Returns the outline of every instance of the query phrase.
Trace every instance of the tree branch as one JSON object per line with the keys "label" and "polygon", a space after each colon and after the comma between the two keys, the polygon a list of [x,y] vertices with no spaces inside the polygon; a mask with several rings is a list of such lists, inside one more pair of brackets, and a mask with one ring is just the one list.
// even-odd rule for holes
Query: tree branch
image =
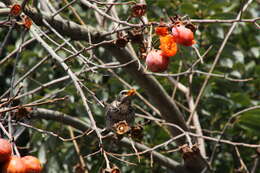
{"label": "tree branch", "polygon": [[[152,76],[144,73],[144,69],[142,66],[139,71],[139,65],[136,61],[124,67],[124,68],[139,85],[146,93],[149,97],[152,102],[157,108],[161,113],[163,119],[170,123],[176,124],[181,127],[184,131],[188,131],[188,128],[181,113],[175,103],[156,79]],[[44,25],[43,18],[56,30],[63,36],[67,36],[73,39],[77,40],[81,40],[88,41],[88,35],[90,31],[93,40],[96,43],[110,38],[101,37],[102,33],[95,30],[88,25],[89,29],[85,27],[79,25],[71,21],[61,19],[57,19],[46,14],[39,14],[32,10],[27,9],[25,12],[28,16],[30,16],[37,25]],[[126,49],[116,47],[113,43],[108,43],[108,44],[101,45],[108,51],[121,63],[132,61],[137,58],[132,56],[131,56],[130,52]],[[181,134],[181,131],[171,126],[169,129],[173,137]],[[181,145],[186,143],[185,138],[177,139],[178,144]],[[201,168],[205,167],[205,165],[201,165]],[[198,172],[202,171],[197,169],[196,171]],[[200,160],[197,164],[200,165]],[[195,170],[192,171],[195,172]]]}
{"label": "tree branch", "polygon": [[100,37],[100,35],[102,32],[103,31],[99,31],[92,27],[88,25],[89,26],[84,25],[84,26],[78,24],[72,21],[67,20],[59,18],[56,16],[54,17],[43,12],[39,13],[34,9],[32,8],[28,8],[28,7],[24,9],[24,13],[30,17],[34,22],[36,24],[40,26],[45,26],[44,23],[43,19],[44,19],[56,30],[61,34],[64,36],[67,36],[74,40],[83,40],[88,41],[88,35],[89,31],[91,33],[94,40]]}
{"label": "tree branch", "polygon": [[[66,114],[56,111],[46,109],[42,108],[37,108],[33,110],[31,114],[30,114],[33,119],[43,119],[56,121],[61,123],[64,124],[72,126],[72,127],[81,131],[84,132],[91,128],[90,123],[88,123],[84,122]],[[157,162],[158,163],[179,173],[187,173],[187,171],[177,162],[155,151],[151,152],[151,153],[153,157]],[[131,142],[128,138],[124,138],[121,140],[121,144],[129,148],[131,147]],[[143,151],[149,149],[149,147],[139,143],[135,143],[135,147]]]}
{"label": "tree branch", "polygon": [[[143,67],[138,71],[139,64],[136,62],[134,62],[125,67],[125,70],[131,74],[131,75],[140,86],[147,94],[154,104],[160,111],[164,119],[168,122],[176,124],[186,131],[188,130],[182,115],[175,103],[171,99],[163,88],[159,83],[154,77],[150,75],[145,75]],[[102,41],[106,38],[100,38],[101,32],[100,34],[97,30],[93,31],[92,29],[88,30],[88,28],[79,25],[75,23],[70,21],[52,18],[52,17],[46,14],[40,14],[35,11],[26,9],[25,13],[31,17],[35,23],[39,25],[43,25],[43,18],[55,29],[61,34],[77,40],[83,40],[88,41],[88,31],[94,36],[93,41]],[[117,47],[112,43],[104,44],[104,48],[105,48],[121,63],[125,63],[131,61],[135,59],[126,49],[122,49]],[[170,127],[171,134],[174,136],[179,135],[181,132],[175,128]],[[179,144],[184,144],[185,142],[183,139]]]}

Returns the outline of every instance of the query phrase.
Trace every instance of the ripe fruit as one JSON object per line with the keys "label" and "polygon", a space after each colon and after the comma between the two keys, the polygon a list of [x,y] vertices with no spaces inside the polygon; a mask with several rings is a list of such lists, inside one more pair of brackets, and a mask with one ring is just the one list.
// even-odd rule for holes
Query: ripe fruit
{"label": "ripe fruit", "polygon": [[0,139],[0,162],[3,162],[9,159],[10,158],[12,153],[12,149],[11,145],[8,140],[4,139]]}
{"label": "ripe fruit", "polygon": [[177,45],[173,36],[169,34],[165,36],[160,36],[160,48],[162,52],[163,56],[167,56],[168,57],[173,56],[177,53],[178,47],[177,49]]}
{"label": "ripe fruit", "polygon": [[24,156],[26,157],[22,157],[21,159],[23,162],[26,168],[26,173],[40,173],[42,171],[42,167],[40,162],[36,157],[32,156]]}
{"label": "ripe fruit", "polygon": [[23,26],[28,29],[30,29],[30,28],[32,24],[32,19],[31,21],[30,17],[26,16],[24,17],[23,18]]}
{"label": "ripe fruit", "polygon": [[172,34],[176,42],[176,43],[186,46],[190,46],[196,43],[194,39],[194,33],[188,28],[187,28],[183,25],[177,25],[172,28]]}
{"label": "ripe fruit", "polygon": [[149,52],[146,58],[146,62],[147,68],[153,72],[162,72],[166,70],[168,66],[169,62],[169,57],[163,55],[161,50],[153,50]]}
{"label": "ripe fruit", "polygon": [[168,33],[168,27],[164,27],[160,26],[155,28],[155,33],[160,36],[166,36]]}
{"label": "ripe fruit", "polygon": [[8,161],[4,163],[2,170],[2,173],[27,173],[26,170],[26,168],[22,160],[20,160],[22,159],[16,156],[11,156],[11,157]]}
{"label": "ripe fruit", "polygon": [[17,4],[15,4],[11,6],[10,14],[14,16],[16,16],[20,15],[20,14],[22,10],[22,9],[21,5]]}

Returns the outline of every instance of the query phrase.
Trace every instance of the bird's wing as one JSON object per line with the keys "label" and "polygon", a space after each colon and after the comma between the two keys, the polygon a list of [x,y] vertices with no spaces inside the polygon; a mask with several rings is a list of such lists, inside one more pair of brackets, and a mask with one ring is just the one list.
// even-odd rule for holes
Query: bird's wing
{"label": "bird's wing", "polygon": [[107,106],[106,111],[106,127],[109,129],[111,129],[114,124],[115,122],[116,124],[115,120],[117,116],[117,115],[120,111],[112,102],[111,104]]}
{"label": "bird's wing", "polygon": [[135,119],[135,112],[134,108],[130,106],[129,109],[129,113],[126,115],[128,116],[127,119],[128,120],[127,123],[129,124],[133,124]]}

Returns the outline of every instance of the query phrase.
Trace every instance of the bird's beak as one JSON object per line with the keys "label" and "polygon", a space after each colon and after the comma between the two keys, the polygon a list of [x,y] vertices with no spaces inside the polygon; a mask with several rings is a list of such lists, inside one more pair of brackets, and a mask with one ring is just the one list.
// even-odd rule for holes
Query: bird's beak
{"label": "bird's beak", "polygon": [[136,94],[136,90],[135,89],[131,89],[127,91],[126,95],[128,96],[132,96]]}

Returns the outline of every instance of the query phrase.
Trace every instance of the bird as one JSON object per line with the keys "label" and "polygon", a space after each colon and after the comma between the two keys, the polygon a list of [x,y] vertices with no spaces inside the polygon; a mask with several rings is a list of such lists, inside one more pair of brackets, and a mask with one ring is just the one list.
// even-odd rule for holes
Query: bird
{"label": "bird", "polygon": [[108,130],[117,131],[117,129],[116,129],[118,125],[122,127],[119,128],[119,131],[125,130],[120,128],[125,127],[129,128],[134,124],[135,116],[135,111],[133,107],[131,105],[131,101],[134,94],[135,96],[136,91],[133,89],[129,89],[131,90],[121,90],[117,98],[112,103],[107,105],[105,114],[106,118],[106,127]]}

